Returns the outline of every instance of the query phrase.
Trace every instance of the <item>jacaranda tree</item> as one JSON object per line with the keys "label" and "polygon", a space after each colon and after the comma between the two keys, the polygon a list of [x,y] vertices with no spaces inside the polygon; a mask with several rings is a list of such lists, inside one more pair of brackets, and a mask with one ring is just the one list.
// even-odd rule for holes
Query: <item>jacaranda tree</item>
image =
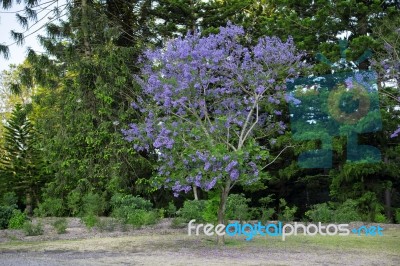
{"label": "jacaranda tree", "polygon": [[[245,186],[262,178],[265,168],[271,161],[268,148],[258,140],[265,142],[266,137],[277,132],[283,132],[285,125],[279,119],[281,112],[278,108],[283,100],[296,100],[291,96],[285,94],[285,83],[297,74],[304,66],[300,59],[302,54],[297,51],[291,38],[284,42],[275,37],[260,38],[255,46],[250,46],[251,42],[241,27],[229,25],[225,28],[220,28],[220,33],[203,38],[198,34],[189,34],[182,38],[172,40],[162,49],[150,50],[145,53],[140,81],[144,95],[131,105],[140,111],[145,117],[143,124],[130,124],[128,129],[124,131],[127,140],[133,142],[136,150],[158,155],[157,175],[154,179],[155,185],[172,188],[176,197],[181,192],[189,193],[194,187],[208,191],[215,188],[220,192],[220,201],[218,213],[218,223],[224,223],[227,197],[233,186],[237,184]],[[225,239],[219,238],[218,242],[223,243]]]}

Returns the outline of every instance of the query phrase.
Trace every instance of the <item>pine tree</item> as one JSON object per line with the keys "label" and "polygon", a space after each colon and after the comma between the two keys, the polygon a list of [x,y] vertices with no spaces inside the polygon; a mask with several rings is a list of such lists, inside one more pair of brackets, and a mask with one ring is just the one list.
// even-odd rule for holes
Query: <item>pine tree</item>
{"label": "pine tree", "polygon": [[20,197],[24,196],[26,209],[25,210],[28,215],[32,214],[32,208],[34,200],[38,200],[39,186],[42,181],[41,171],[42,163],[40,158],[40,154],[35,145],[34,129],[30,121],[27,116],[27,110],[18,104],[13,111],[11,117],[7,122],[5,126],[4,143],[4,157],[0,160],[2,182],[4,191],[15,191]]}

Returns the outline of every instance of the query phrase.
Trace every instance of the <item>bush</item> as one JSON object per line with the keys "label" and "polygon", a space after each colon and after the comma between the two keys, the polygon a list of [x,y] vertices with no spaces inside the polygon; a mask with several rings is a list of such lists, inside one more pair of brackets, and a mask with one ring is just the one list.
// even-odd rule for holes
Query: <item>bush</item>
{"label": "bush", "polygon": [[87,214],[81,218],[81,220],[85,225],[86,227],[90,229],[97,225],[99,221],[99,219],[96,215],[92,214]]}
{"label": "bush", "polygon": [[135,211],[128,213],[128,215],[126,223],[132,225],[136,228],[140,228],[141,226],[148,225],[152,225],[157,223],[159,217],[157,212],[153,211],[148,211],[140,209],[135,210]]}
{"label": "bush", "polygon": [[242,194],[232,194],[230,195],[229,195],[227,200],[226,217],[229,220],[238,220],[241,222],[250,218],[250,215],[248,203],[252,200],[245,198],[246,197]]}
{"label": "bush", "polygon": [[261,213],[261,216],[260,221],[264,224],[271,220],[273,216],[275,213],[275,212],[274,208],[268,208],[266,209],[262,208],[260,209]]}
{"label": "bush", "polygon": [[280,200],[279,206],[281,211],[278,215],[278,220],[286,222],[291,221],[293,221],[295,217],[295,213],[297,212],[297,207],[295,206],[294,205],[291,209],[288,205],[287,207],[287,203],[282,197]]}
{"label": "bush", "polygon": [[171,226],[173,228],[185,228],[187,226],[186,219],[185,219],[181,217],[176,217],[172,219]]}
{"label": "bush", "polygon": [[399,225],[400,223],[400,208],[396,208],[398,209],[395,209],[395,220]]}
{"label": "bush", "polygon": [[361,220],[366,221],[374,221],[377,214],[380,214],[384,209],[384,207],[380,202],[377,197],[376,193],[370,191],[365,193],[361,197],[357,199],[357,210],[359,210],[362,215]]}
{"label": "bush", "polygon": [[26,221],[23,226],[23,228],[22,228],[25,233],[26,236],[36,236],[41,235],[45,232],[44,231],[42,224],[39,222],[35,224],[34,224],[30,221]]}
{"label": "bush", "polygon": [[6,192],[1,199],[0,204],[0,229],[7,229],[9,226],[9,222],[13,215],[14,210],[18,209],[17,208],[17,198],[15,193],[13,192]]}
{"label": "bush", "polygon": [[0,206],[0,229],[4,229],[8,228],[9,224],[9,220],[10,220],[13,214],[13,212],[15,209],[14,207],[6,206]]}
{"label": "bush", "polygon": [[11,217],[9,221],[8,228],[11,229],[22,229],[24,224],[27,220],[27,218],[26,214],[20,211],[21,210],[14,209]]}
{"label": "bush", "polygon": [[3,196],[0,203],[1,206],[6,206],[11,207],[16,209],[17,207],[18,198],[15,193],[16,192],[8,192],[3,195]]}
{"label": "bush", "polygon": [[46,198],[43,202],[39,204],[37,208],[33,211],[36,216],[42,217],[55,216],[62,216],[64,212],[64,207],[63,200],[58,198]]}
{"label": "bush", "polygon": [[255,218],[260,220],[262,223],[266,223],[270,220],[271,220],[275,212],[274,208],[268,206],[274,201],[273,196],[274,195],[268,195],[268,196],[260,198],[259,201],[259,202],[261,205],[261,207],[256,209],[258,209],[258,214]]}
{"label": "bush", "polygon": [[168,217],[175,217],[176,215],[177,209],[173,202],[169,202],[168,206],[166,210]]}
{"label": "bush", "polygon": [[151,202],[144,199],[140,197],[135,197],[131,195],[127,195],[117,194],[111,198],[112,216],[118,219],[124,223],[127,223],[128,218],[129,214],[133,212],[138,209],[148,210],[150,211],[152,206]]}
{"label": "bush", "polygon": [[[218,196],[214,196],[206,201],[205,203],[205,207],[202,214],[202,220],[208,223],[216,223],[218,219],[219,198]],[[196,222],[199,222],[201,220],[196,220]]]}
{"label": "bush", "polygon": [[71,192],[70,192],[67,197],[67,204],[68,208],[73,216],[77,216],[81,214],[82,212],[82,196],[80,192],[75,190]]}
{"label": "bush", "polygon": [[148,210],[152,210],[152,203],[149,201],[138,196],[127,195],[119,194],[115,194],[111,199],[111,206],[113,210],[120,209],[128,208],[137,209]]}
{"label": "bush", "polygon": [[343,204],[339,205],[339,206],[334,213],[334,222],[339,223],[346,223],[356,221],[361,221],[363,220],[361,216],[358,211],[358,202],[354,200],[350,199],[347,199]]}
{"label": "bush", "polygon": [[358,202],[352,199],[348,199],[343,203],[335,206],[336,208],[331,207],[328,203],[324,203],[313,205],[311,209],[304,214],[309,218],[312,222],[320,222],[327,223],[331,222],[342,223],[346,223],[356,221],[363,221],[362,217],[359,213],[358,208]]}
{"label": "bush", "polygon": [[374,222],[379,223],[387,223],[388,221],[388,220],[384,214],[379,213],[375,215]]}
{"label": "bush", "polygon": [[65,234],[68,224],[66,219],[64,218],[60,218],[62,219],[58,219],[52,223],[53,228],[55,229],[58,234]]}
{"label": "bush", "polygon": [[82,211],[81,215],[92,215],[99,216],[103,214],[105,210],[107,205],[105,199],[102,195],[96,193],[90,192],[89,193],[85,195],[82,199]]}
{"label": "bush", "polygon": [[161,212],[154,211],[152,208],[152,203],[138,196],[115,194],[111,199],[112,212],[112,216],[118,219],[123,223],[132,225],[135,227],[140,227],[144,225],[148,225],[155,224],[158,220]]}
{"label": "bush", "polygon": [[164,208],[160,208],[159,210],[158,208],[158,217],[162,219],[166,217],[165,216],[166,210]]}
{"label": "bush", "polygon": [[332,222],[332,221],[334,217],[334,211],[329,207],[327,203],[323,203],[321,204],[317,204],[312,206],[311,210],[307,211],[305,214],[308,218],[310,220],[313,222],[318,222],[327,223]]}
{"label": "bush", "polygon": [[204,221],[203,216],[203,212],[205,208],[206,204],[206,200],[189,200],[191,201],[186,201],[184,202],[184,206],[178,211],[178,215],[183,218],[187,222],[188,222],[193,219],[197,220],[195,221],[197,222]]}

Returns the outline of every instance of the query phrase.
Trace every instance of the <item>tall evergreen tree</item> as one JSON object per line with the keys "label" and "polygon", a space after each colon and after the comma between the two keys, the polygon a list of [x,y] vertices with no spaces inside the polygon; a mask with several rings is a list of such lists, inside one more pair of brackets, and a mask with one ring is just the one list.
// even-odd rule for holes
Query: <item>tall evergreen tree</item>
{"label": "tall evergreen tree", "polygon": [[18,104],[13,111],[10,119],[6,121],[4,139],[4,155],[1,159],[0,164],[1,174],[2,192],[13,191],[19,195],[21,200],[25,200],[26,209],[27,214],[32,214],[32,207],[35,201],[39,200],[40,186],[44,182],[41,170],[42,164],[39,152],[35,144],[35,139],[33,126],[27,116],[27,110]]}

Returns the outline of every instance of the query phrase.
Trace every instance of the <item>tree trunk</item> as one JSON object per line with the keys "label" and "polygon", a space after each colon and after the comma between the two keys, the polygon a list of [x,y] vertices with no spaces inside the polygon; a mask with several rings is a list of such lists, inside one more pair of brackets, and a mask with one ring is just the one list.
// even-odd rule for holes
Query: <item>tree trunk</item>
{"label": "tree trunk", "polygon": [[391,222],[392,220],[391,203],[391,189],[390,187],[386,187],[385,190],[385,210],[386,216]]}
{"label": "tree trunk", "polygon": [[89,40],[88,25],[88,7],[87,0],[82,0],[81,4],[82,12],[81,24],[83,35],[83,39],[85,52],[85,56],[90,56],[91,53],[90,48]]}
{"label": "tree trunk", "polygon": [[[225,184],[225,187],[222,189],[221,194],[219,207],[218,212],[218,224],[225,224],[225,213],[227,200],[229,193],[230,189],[231,181],[228,179]],[[217,244],[219,245],[223,245],[225,244],[225,240],[224,236],[218,236],[217,234]]]}
{"label": "tree trunk", "polygon": [[26,194],[26,206],[25,211],[26,215],[31,216],[32,214],[32,199],[31,194],[32,193],[28,192]]}
{"label": "tree trunk", "polygon": [[198,193],[197,188],[194,184],[193,186],[194,200],[198,200]]}

